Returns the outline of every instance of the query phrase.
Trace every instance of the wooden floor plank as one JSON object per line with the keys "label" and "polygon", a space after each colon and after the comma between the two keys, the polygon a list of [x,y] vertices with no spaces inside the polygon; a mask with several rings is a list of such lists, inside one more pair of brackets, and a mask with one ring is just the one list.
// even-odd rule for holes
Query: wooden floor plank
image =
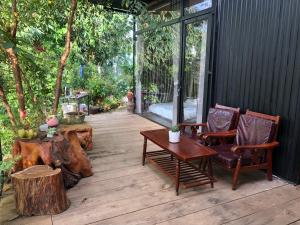
{"label": "wooden floor plank", "polygon": [[[237,219],[225,224],[232,225],[246,224],[257,225],[261,225],[270,224],[274,225],[291,224],[299,224],[300,214],[300,197],[296,199],[287,198],[285,202],[277,204],[270,204],[268,208],[264,210],[260,210],[256,209],[256,212],[238,219]],[[299,189],[298,192],[300,192]],[[274,198],[273,196],[272,199]]]}
{"label": "wooden floor plank", "polygon": [[[265,175],[261,172],[241,175],[239,190],[231,191],[231,175],[217,167],[215,173],[218,180],[213,190],[209,185],[193,189],[182,190],[179,196],[175,195],[173,182],[151,165],[141,166],[141,160],[143,137],[139,134],[140,130],[163,128],[150,121],[136,115],[125,112],[114,112],[85,117],[93,127],[94,149],[88,153],[93,166],[94,176],[80,180],[79,185],[66,192],[71,201],[70,209],[61,214],[52,216],[53,225],[69,224],[73,225],[80,224],[107,224],[111,225],[118,224],[154,224],[163,222],[173,224],[186,221],[180,224],[199,224],[199,221],[207,221],[207,216],[213,221],[218,221],[222,218],[226,218],[225,222],[233,222],[254,212],[256,207],[267,210],[261,203],[259,199],[252,196],[270,196],[265,200],[272,204],[284,204],[283,199],[290,199],[291,203],[298,196],[298,192],[289,188],[292,187],[276,177],[273,182],[269,182],[265,179]],[[36,225],[37,224],[52,224],[51,217],[40,217],[21,218],[8,224]],[[158,150],[157,146],[149,142],[149,150]],[[0,210],[10,211],[4,207],[8,206],[12,210],[12,204],[5,204]],[[247,212],[247,207],[242,208],[243,204],[247,204],[248,199],[251,203]],[[233,206],[240,207],[239,213],[234,213]],[[214,210],[221,212],[219,217],[213,214]],[[298,218],[294,217],[293,223]],[[196,217],[197,223],[193,223]]]}
{"label": "wooden floor plank", "polygon": [[[263,192],[250,196],[239,199],[213,207],[191,214],[172,220],[168,220],[160,225],[172,224],[176,225],[183,224],[184,220],[186,224],[197,224],[194,222],[199,221],[196,223],[200,225],[203,224],[223,224],[232,220],[259,212],[272,206],[273,205],[280,205],[284,203],[292,201],[300,198],[300,191],[290,185],[286,185],[286,186],[275,188],[269,191]],[[235,224],[248,224],[247,221],[239,221]],[[259,219],[258,217],[253,217],[254,220]],[[270,224],[268,223],[261,223],[264,224]],[[262,216],[266,216],[263,213]],[[207,218],[204,221],[203,218]]]}

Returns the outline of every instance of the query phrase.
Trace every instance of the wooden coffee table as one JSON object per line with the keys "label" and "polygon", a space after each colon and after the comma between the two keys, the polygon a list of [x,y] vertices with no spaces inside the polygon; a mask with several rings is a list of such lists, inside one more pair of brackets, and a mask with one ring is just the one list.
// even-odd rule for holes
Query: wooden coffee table
{"label": "wooden coffee table", "polygon": [[[214,179],[211,158],[218,153],[206,146],[202,145],[195,140],[183,135],[180,138],[180,143],[170,143],[168,137],[168,129],[160,129],[156,130],[141,131],[140,134],[144,136],[144,140],[142,164],[145,165],[145,160],[148,159],[150,163],[154,164],[156,166],[163,172],[175,180],[176,188],[176,194],[179,195],[179,185],[182,184],[186,188],[195,187],[200,185],[211,184],[212,189],[215,181]],[[163,149],[163,150],[147,152],[147,141],[148,139]],[[191,162],[196,160],[200,162],[198,167]]]}

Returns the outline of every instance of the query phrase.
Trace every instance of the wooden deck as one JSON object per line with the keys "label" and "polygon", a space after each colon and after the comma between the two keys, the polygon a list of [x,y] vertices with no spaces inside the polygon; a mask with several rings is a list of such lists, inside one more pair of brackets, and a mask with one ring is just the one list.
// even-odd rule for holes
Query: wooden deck
{"label": "wooden deck", "polygon": [[[242,175],[239,188],[235,191],[231,191],[231,176],[219,168],[215,168],[215,173],[217,180],[214,190],[208,185],[193,189],[181,189],[180,195],[176,196],[172,181],[147,163],[144,168],[141,164],[141,158],[143,139],[139,132],[140,130],[157,128],[161,127],[139,116],[123,112],[114,112],[87,117],[87,119],[94,128],[94,137],[95,149],[89,153],[93,166],[94,176],[82,179],[79,184],[67,192],[71,205],[67,211],[59,215],[21,218],[15,219],[3,224],[28,225],[75,225],[94,224],[121,225],[144,224],[170,224],[174,225],[205,224],[300,224],[300,190],[296,187],[276,178],[271,182],[267,181],[262,172]],[[0,202],[0,223],[5,219],[12,219],[15,215],[12,196],[7,196]],[[154,145],[149,144],[149,149],[158,150]]]}

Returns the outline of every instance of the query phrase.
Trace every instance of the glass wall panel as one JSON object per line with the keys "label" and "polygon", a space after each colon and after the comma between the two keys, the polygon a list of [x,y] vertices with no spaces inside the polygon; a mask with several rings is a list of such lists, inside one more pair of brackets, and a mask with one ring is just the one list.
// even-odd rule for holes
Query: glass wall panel
{"label": "glass wall panel", "polygon": [[141,113],[145,116],[162,124],[167,126],[178,123],[177,122],[178,79],[179,63],[180,27],[178,23],[174,25],[161,28],[154,31],[144,33],[137,36],[136,49],[136,68],[135,72],[136,82],[136,105],[137,113]]}
{"label": "glass wall panel", "polygon": [[137,18],[137,30],[145,29],[146,28],[150,28],[162,23],[163,22],[169,21],[180,17],[180,12],[181,0],[160,0],[156,1],[151,1],[148,5],[148,9],[150,13],[151,14],[141,16]]}
{"label": "glass wall panel", "polygon": [[184,10],[185,14],[190,14],[202,11],[203,10],[207,9],[212,7],[212,0],[184,0]]}
{"label": "glass wall panel", "polygon": [[208,20],[200,20],[186,25],[186,37],[185,56],[184,75],[184,79],[183,100],[184,98],[183,107],[184,121],[193,122],[202,122],[203,101],[204,97],[204,86],[205,72],[207,41],[207,32]]}

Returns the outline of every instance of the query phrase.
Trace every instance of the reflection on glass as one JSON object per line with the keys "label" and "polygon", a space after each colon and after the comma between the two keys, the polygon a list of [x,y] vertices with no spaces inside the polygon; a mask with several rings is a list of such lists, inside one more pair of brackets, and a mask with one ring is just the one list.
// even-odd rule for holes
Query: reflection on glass
{"label": "reflection on glass", "polygon": [[206,57],[206,52],[207,30],[207,20],[191,23],[186,25],[186,41],[185,52],[184,83],[184,101],[183,105],[184,121],[195,122],[202,122],[202,113],[204,90],[205,67]]}
{"label": "reflection on glass", "polygon": [[185,0],[185,13],[188,14],[196,13],[209,8],[212,7],[212,0]]}
{"label": "reflection on glass", "polygon": [[148,9],[151,13],[148,15],[143,15],[138,17],[137,24],[137,30],[153,27],[158,24],[162,22],[165,22],[179,17],[180,15],[180,0],[159,0],[157,1],[151,1],[148,5]]}
{"label": "reflection on glass", "polygon": [[135,70],[136,82],[136,108],[138,113],[142,113],[146,116],[158,122],[168,126],[177,122],[177,101],[178,93],[177,89],[178,85],[179,45],[180,40],[179,23],[171,26],[161,28],[157,30],[138,35],[137,40],[136,71]]}

